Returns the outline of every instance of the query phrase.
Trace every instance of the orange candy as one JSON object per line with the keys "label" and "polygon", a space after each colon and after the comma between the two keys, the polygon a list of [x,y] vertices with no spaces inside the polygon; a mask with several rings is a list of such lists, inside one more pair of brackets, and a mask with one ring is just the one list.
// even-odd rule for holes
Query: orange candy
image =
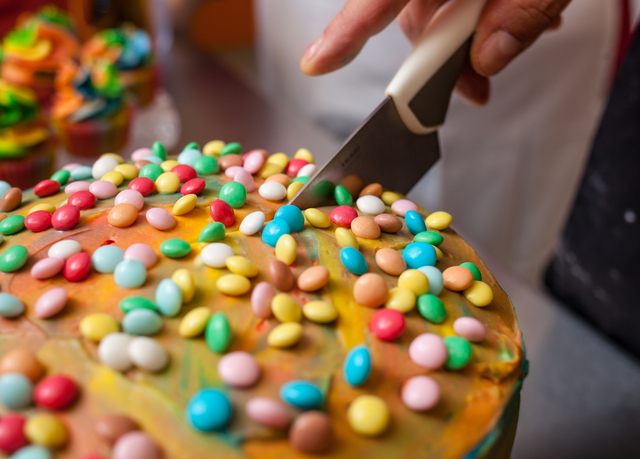
{"label": "orange candy", "polygon": [[132,225],[136,220],[138,216],[138,210],[135,205],[128,203],[122,203],[117,205],[111,209],[108,215],[108,221],[112,226],[120,228],[124,228]]}
{"label": "orange candy", "polygon": [[44,371],[44,367],[43,366],[32,352],[26,349],[15,349],[5,354],[0,363],[0,374],[13,373],[19,373],[25,376],[35,383],[42,375]]}
{"label": "orange candy", "polygon": [[379,238],[381,233],[380,228],[376,222],[370,218],[362,216],[352,219],[351,225],[351,229],[353,233],[356,237],[367,239],[375,239]]}
{"label": "orange candy", "polygon": [[354,284],[353,289],[353,297],[355,302],[360,305],[372,308],[376,308],[384,304],[388,298],[388,288],[384,279],[379,274],[373,273],[366,273],[358,278]]}
{"label": "orange candy", "polygon": [[473,274],[468,268],[460,266],[454,266],[446,269],[443,274],[444,287],[452,291],[461,291],[470,287],[473,283],[474,279]]}

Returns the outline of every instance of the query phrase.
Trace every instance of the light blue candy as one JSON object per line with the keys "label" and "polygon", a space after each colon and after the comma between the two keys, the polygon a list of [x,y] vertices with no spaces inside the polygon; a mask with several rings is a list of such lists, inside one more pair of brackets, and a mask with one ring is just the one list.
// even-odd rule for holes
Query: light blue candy
{"label": "light blue candy", "polygon": [[404,219],[405,217],[405,223],[410,232],[414,235],[427,230],[425,222],[421,215],[417,212],[413,210],[408,210],[405,214]]}
{"label": "light blue candy", "polygon": [[124,317],[122,323],[123,328],[126,333],[134,335],[142,335],[146,336],[153,335],[159,332],[163,326],[162,317],[154,311],[144,308],[139,308],[128,312]]}
{"label": "light blue candy", "polygon": [[307,381],[301,380],[295,380],[283,385],[280,390],[280,395],[281,399],[293,406],[303,409],[312,409],[318,407],[323,401],[323,395],[320,389],[315,385]]}
{"label": "light blue candy", "polygon": [[30,445],[31,446],[26,446],[20,449],[10,456],[10,459],[53,459],[53,456],[51,452],[42,446]]}
{"label": "light blue candy", "polygon": [[162,158],[159,157],[154,155],[150,155],[143,158],[143,160],[145,160],[149,161],[154,164],[159,165],[163,162]]}
{"label": "light blue candy", "polygon": [[262,231],[262,241],[272,247],[275,247],[279,238],[285,234],[290,234],[291,230],[289,224],[284,220],[280,219],[276,219],[271,221],[266,224]]}
{"label": "light blue candy", "polygon": [[7,318],[11,318],[16,317],[24,313],[25,308],[23,302],[18,298],[13,295],[5,293],[0,293],[0,316]]}
{"label": "light blue candy", "polygon": [[0,400],[9,410],[20,410],[29,407],[33,402],[33,392],[34,388],[32,382],[25,376],[19,373],[8,373],[0,377]]}
{"label": "light blue candy", "polygon": [[340,252],[340,257],[343,264],[350,272],[354,274],[359,275],[365,274],[368,270],[368,266],[365,258],[363,254],[358,250],[352,247],[343,247]]}
{"label": "light blue candy", "polygon": [[431,244],[424,242],[413,242],[408,245],[405,248],[402,255],[409,269],[418,269],[424,266],[431,266],[435,265],[437,256],[435,249]]}
{"label": "light blue candy", "polygon": [[113,273],[116,267],[124,258],[124,250],[114,245],[106,245],[98,248],[92,255],[92,264],[94,269],[99,272],[104,274],[109,273]]}
{"label": "light blue candy", "polygon": [[286,221],[289,225],[291,232],[297,232],[302,230],[304,226],[304,216],[302,212],[297,206],[291,205],[284,205],[277,210],[275,214],[274,219],[281,219]]}
{"label": "light blue candy", "polygon": [[358,345],[351,349],[344,361],[343,370],[344,379],[350,386],[361,386],[368,378],[371,371],[371,357],[369,351],[365,345]]}
{"label": "light blue candy", "polygon": [[440,294],[443,288],[443,276],[441,271],[437,268],[433,266],[424,266],[417,269],[422,272],[427,276],[429,283],[429,293],[437,296]]}
{"label": "light blue candy", "polygon": [[156,305],[161,314],[171,317],[176,316],[180,311],[182,304],[182,292],[178,285],[171,279],[163,279],[158,285],[155,295]]}
{"label": "light blue candy", "polygon": [[11,187],[11,185],[5,181],[0,180],[0,199]]}
{"label": "light blue candy", "polygon": [[178,155],[177,160],[180,164],[185,164],[194,167],[196,162],[202,155],[202,153],[196,149],[188,149],[183,151]]}
{"label": "light blue candy", "polygon": [[142,286],[146,280],[147,272],[146,268],[143,263],[135,259],[129,259],[119,262],[116,266],[114,272],[114,278],[117,285],[122,288],[137,288]]}
{"label": "light blue candy", "polygon": [[232,407],[226,395],[222,391],[215,389],[210,388],[201,390],[194,395],[188,403],[186,409],[186,418],[191,425],[198,430],[206,432],[217,431],[222,429],[229,423],[232,413]]}
{"label": "light blue candy", "polygon": [[75,180],[84,180],[92,178],[92,168],[89,166],[79,166],[75,168],[70,172],[70,176]]}

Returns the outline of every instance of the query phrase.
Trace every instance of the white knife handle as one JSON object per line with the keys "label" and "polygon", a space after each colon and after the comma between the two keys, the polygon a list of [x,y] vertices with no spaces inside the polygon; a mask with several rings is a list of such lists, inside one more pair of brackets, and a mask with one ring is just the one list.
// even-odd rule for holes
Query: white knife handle
{"label": "white knife handle", "polygon": [[[439,9],[425,29],[418,43],[406,59],[386,89],[386,95],[392,98],[402,120],[408,129],[415,134],[428,134],[435,131],[440,125],[425,125],[418,119],[409,105],[416,95],[425,85],[472,35],[475,30],[479,17],[486,0],[449,0]],[[448,104],[450,93],[445,100]]]}

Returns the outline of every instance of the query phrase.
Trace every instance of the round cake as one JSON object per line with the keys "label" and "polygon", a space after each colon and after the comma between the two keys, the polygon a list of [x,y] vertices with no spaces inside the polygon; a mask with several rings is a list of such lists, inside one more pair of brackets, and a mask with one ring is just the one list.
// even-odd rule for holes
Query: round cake
{"label": "round cake", "polygon": [[403,197],[374,183],[359,191],[336,187],[337,206],[302,210],[285,203],[315,171],[312,154],[302,148],[291,161],[282,152],[269,156],[263,149],[243,153],[240,144],[211,141],[201,149],[192,143],[175,159],[168,159],[161,144],[134,153],[135,165],[113,154],[102,155],[92,167],[73,165],[21,195],[15,187],[2,196],[0,272],[0,450],[17,458],[143,459],[168,458],[300,458],[318,455],[334,458],[466,458],[508,457],[517,421],[520,387],[527,368],[522,339],[510,299],[474,252],[449,226],[452,218],[443,211],[430,214]]}

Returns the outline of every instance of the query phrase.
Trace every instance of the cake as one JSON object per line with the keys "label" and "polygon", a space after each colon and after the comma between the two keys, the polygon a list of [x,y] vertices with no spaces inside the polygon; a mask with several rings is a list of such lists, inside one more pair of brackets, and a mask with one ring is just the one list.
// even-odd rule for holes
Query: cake
{"label": "cake", "polygon": [[91,168],[82,165],[71,170],[64,192],[46,182],[20,196],[2,196],[16,206],[0,223],[5,239],[0,249],[0,448],[8,452],[23,448],[15,457],[98,458],[301,458],[316,455],[333,458],[455,458],[508,457],[517,421],[521,382],[527,370],[524,349],[511,301],[472,249],[449,226],[452,218],[444,212],[429,213],[377,183],[349,196],[339,187],[335,193],[342,205],[303,211],[285,203],[315,169],[311,153],[301,149],[290,162],[284,154],[254,150],[242,155],[240,144],[212,141],[201,150],[193,143],[175,159],[165,159],[164,149],[154,146],[151,157],[135,166],[112,154],[102,155]]}

